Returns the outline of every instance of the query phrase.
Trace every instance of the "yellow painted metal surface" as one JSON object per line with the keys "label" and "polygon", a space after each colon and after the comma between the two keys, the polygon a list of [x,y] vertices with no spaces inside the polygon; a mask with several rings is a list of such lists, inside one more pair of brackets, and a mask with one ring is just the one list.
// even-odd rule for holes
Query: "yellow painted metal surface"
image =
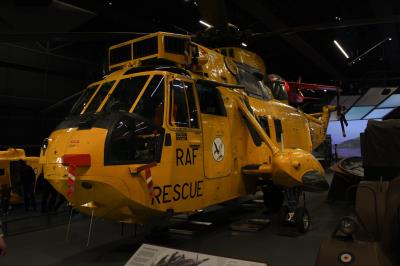
{"label": "yellow painted metal surface", "polygon": [[[25,155],[25,151],[22,149],[9,148],[9,149],[0,152],[0,187],[12,188],[11,193],[11,197],[10,201],[12,204],[19,203],[23,202],[22,195],[18,194],[14,184],[11,177],[12,173],[12,165],[11,167],[12,162],[16,162],[20,160],[26,161],[27,165],[31,166],[35,173],[37,178],[42,172],[42,166],[39,162],[39,157],[30,157]],[[0,191],[1,194],[1,188]]]}
{"label": "yellow painted metal surface", "polygon": [[[108,129],[94,126],[80,130],[77,126],[55,130],[49,138],[48,146],[41,154],[45,176],[58,191],[66,196],[71,203],[82,212],[89,213],[94,209],[95,216],[135,223],[142,223],[154,216],[172,212],[176,213],[189,212],[249,194],[256,190],[256,181],[260,178],[271,179],[276,185],[290,188],[302,185],[302,178],[305,173],[312,171],[323,174],[323,168],[310,153],[324,138],[331,108],[325,108],[321,114],[310,116],[280,101],[260,99],[249,96],[241,88],[218,85],[217,89],[222,98],[226,116],[218,116],[210,114],[200,113],[200,104],[196,89],[196,80],[203,79],[224,83],[237,84],[236,78],[225,62],[225,57],[221,53],[196,44],[192,43],[188,46],[190,55],[195,49],[198,53],[197,64],[188,67],[181,57],[170,58],[176,67],[185,68],[190,76],[174,73],[161,69],[146,70],[130,75],[132,77],[146,75],[150,77],[129,109],[129,113],[133,113],[153,76],[160,75],[164,76],[165,103],[163,107],[163,123],[164,137],[161,158],[151,170],[153,186],[153,195],[149,193],[148,181],[144,171],[137,171],[144,163],[106,164],[105,157]],[[188,87],[192,86],[194,90],[193,102],[198,110],[193,114],[199,122],[197,127],[182,127],[176,122],[177,118],[175,98],[172,88],[172,81],[179,81],[180,86]],[[91,159],[90,166],[77,167],[74,195],[67,196],[68,165],[63,164],[63,155],[88,154]],[[110,80],[115,80],[115,84],[109,91],[97,110],[97,114],[105,113],[103,108],[126,71],[142,64],[142,60],[131,60],[110,67],[111,69],[123,66],[127,67],[112,73],[103,80],[96,83],[99,87]],[[254,61],[255,56],[248,62],[248,57],[243,56],[240,62],[261,68],[261,64]],[[267,120],[269,132],[264,130],[259,121],[260,116]],[[110,50],[146,39],[142,38],[111,47]],[[158,37],[158,45],[162,46],[163,32],[149,36]],[[260,140],[260,144],[253,140],[249,130],[253,130]],[[80,112],[83,117],[90,103]],[[154,56],[165,58],[162,53]],[[257,165],[252,169],[245,167]]]}
{"label": "yellow painted metal surface", "polygon": [[231,58],[235,61],[241,63],[246,64],[256,69],[261,73],[266,76],[266,71],[264,62],[261,58],[261,57],[254,53],[249,51],[242,48],[234,47],[222,47],[224,48],[220,48],[214,49],[217,51],[225,55],[229,58]]}

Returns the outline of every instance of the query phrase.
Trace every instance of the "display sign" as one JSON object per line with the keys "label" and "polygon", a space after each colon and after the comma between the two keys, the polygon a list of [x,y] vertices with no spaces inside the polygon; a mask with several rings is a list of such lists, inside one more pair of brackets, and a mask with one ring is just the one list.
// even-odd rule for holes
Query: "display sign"
{"label": "display sign", "polygon": [[268,266],[264,263],[254,262],[229,258],[214,256],[200,253],[192,252],[146,244],[142,244],[140,248],[135,253],[125,265],[126,266],[178,266],[182,265],[189,266],[237,266]]}

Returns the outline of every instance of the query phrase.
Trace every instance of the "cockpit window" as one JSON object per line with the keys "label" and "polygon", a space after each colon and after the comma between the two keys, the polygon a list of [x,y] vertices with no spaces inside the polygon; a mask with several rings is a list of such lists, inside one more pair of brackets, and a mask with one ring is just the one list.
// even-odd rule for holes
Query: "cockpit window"
{"label": "cockpit window", "polygon": [[107,101],[107,102],[103,108],[103,110],[107,112],[114,111],[129,111],[134,102],[137,98],[149,77],[148,75],[144,76],[138,76],[122,79],[119,82]]}
{"label": "cockpit window", "polygon": [[163,140],[164,138],[164,129],[153,125],[141,117],[134,114],[124,113],[126,114],[118,114],[120,117],[109,131],[106,142],[105,152],[105,156],[104,160],[106,165],[121,164],[146,163],[159,162],[161,158]]}
{"label": "cockpit window", "polygon": [[155,125],[160,126],[163,124],[164,106],[164,76],[159,75],[155,75],[150,82],[147,87],[141,98],[135,108],[134,113],[139,115],[153,122]]}
{"label": "cockpit window", "polygon": [[75,103],[70,112],[70,115],[79,115],[85,107],[88,102],[95,92],[98,85],[93,85],[86,89],[81,95],[77,102]]}
{"label": "cockpit window", "polygon": [[198,115],[198,109],[195,100],[193,84],[190,82],[185,82],[178,80],[174,80],[171,84],[171,95],[170,118],[170,124],[176,127],[199,128]]}
{"label": "cockpit window", "polygon": [[199,128],[198,117],[198,113],[194,94],[193,87],[192,83],[185,83],[186,87],[186,94],[188,103],[189,111],[189,115],[190,127],[193,128]]}
{"label": "cockpit window", "polygon": [[96,111],[106,96],[113,85],[115,81],[109,81],[111,82],[106,82],[102,84],[100,88],[97,92],[93,99],[85,111],[85,113],[92,113],[96,112]]}
{"label": "cockpit window", "polygon": [[184,83],[180,81],[176,80],[174,80],[171,84],[171,108],[170,121],[171,125],[178,127],[189,127],[188,108],[187,101],[186,103],[185,88]]}

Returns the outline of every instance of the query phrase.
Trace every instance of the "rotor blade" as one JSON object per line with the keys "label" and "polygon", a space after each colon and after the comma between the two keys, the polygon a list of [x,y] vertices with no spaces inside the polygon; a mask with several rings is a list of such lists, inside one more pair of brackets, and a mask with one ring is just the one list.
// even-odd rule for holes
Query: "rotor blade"
{"label": "rotor blade", "polygon": [[84,41],[103,40],[107,38],[124,37],[124,38],[131,37],[136,37],[148,34],[149,33],[131,32],[11,32],[9,33],[4,33],[0,34],[0,42],[9,42],[32,41],[57,40],[61,41],[66,40],[70,41],[75,40]]}
{"label": "rotor blade", "polygon": [[285,28],[269,32],[261,33],[256,33],[251,36],[256,39],[260,38],[271,37],[277,35],[290,34],[306,32],[319,31],[327,30],[340,29],[352,27],[358,27],[376,25],[385,24],[400,23],[400,15],[396,15],[394,16],[390,16],[378,18],[364,19],[347,20],[346,22],[340,23],[335,22],[331,23],[318,24],[298,26],[298,27]]}
{"label": "rotor blade", "polygon": [[53,104],[45,109],[41,111],[41,113],[45,113],[55,109],[56,108],[61,105],[81,95],[85,90],[86,89],[82,90],[61,100]]}
{"label": "rotor blade", "polygon": [[309,89],[316,90],[324,90],[334,91],[338,90],[336,86],[319,84],[306,83],[298,82],[288,82],[289,85],[295,87],[300,90],[305,90]]}
{"label": "rotor blade", "polygon": [[225,5],[224,0],[199,0],[198,3],[198,7],[201,18],[203,21],[213,26],[214,28],[219,29],[225,31],[227,28],[228,23],[227,21],[227,17]]}

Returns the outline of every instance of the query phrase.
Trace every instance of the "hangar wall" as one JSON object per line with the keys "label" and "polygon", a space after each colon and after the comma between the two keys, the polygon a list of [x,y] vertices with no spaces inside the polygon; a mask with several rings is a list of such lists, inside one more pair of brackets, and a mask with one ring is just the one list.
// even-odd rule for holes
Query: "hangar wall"
{"label": "hangar wall", "polygon": [[91,72],[94,68],[94,63],[72,57],[60,55],[40,48],[39,44],[16,44],[0,43],[0,93],[0,126],[5,130],[0,130],[1,148],[6,148],[10,146],[19,146],[27,149],[28,153],[37,153],[38,147],[42,140],[63,118],[71,103],[49,111],[45,111],[49,106],[83,89],[92,76]]}

